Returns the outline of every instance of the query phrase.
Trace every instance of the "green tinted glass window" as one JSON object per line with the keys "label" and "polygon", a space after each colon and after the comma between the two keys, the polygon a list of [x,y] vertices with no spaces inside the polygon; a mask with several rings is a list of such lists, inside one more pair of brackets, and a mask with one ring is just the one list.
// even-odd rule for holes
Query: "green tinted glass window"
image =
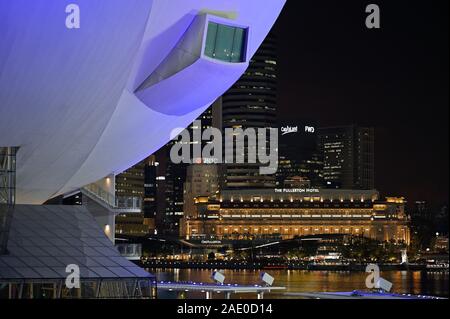
{"label": "green tinted glass window", "polygon": [[205,55],[210,56],[208,57],[213,57],[213,56],[215,49],[217,33],[218,25],[214,23],[209,23],[208,29],[207,32],[207,36],[205,48]]}
{"label": "green tinted glass window", "polygon": [[235,34],[233,44],[233,48],[231,58],[231,62],[242,62],[245,57],[244,56],[244,52],[245,46],[244,42],[246,37],[246,32],[245,30],[240,28],[236,28],[235,30]]}
{"label": "green tinted glass window", "polygon": [[246,30],[244,29],[210,22],[208,26],[206,43],[205,48],[205,55],[214,59],[229,62],[237,63],[245,61],[245,56],[244,52],[246,43]]}

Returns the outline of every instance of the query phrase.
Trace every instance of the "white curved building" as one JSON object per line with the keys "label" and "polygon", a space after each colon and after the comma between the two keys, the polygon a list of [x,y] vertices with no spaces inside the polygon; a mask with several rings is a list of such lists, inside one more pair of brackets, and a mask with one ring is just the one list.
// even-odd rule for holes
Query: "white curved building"
{"label": "white curved building", "polygon": [[67,2],[42,0],[2,0],[0,6],[0,147],[19,147],[17,157],[16,203],[39,204],[54,196],[72,191],[109,175],[119,173],[148,156],[170,140],[170,132],[175,128],[187,126],[240,77],[248,65],[250,59],[264,39],[281,11],[286,0],[72,0],[79,8],[80,28],[67,28],[66,19],[71,13],[66,13]]}

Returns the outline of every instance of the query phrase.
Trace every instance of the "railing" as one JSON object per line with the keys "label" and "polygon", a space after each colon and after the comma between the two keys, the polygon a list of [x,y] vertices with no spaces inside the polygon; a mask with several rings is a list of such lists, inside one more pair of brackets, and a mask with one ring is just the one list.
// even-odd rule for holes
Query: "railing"
{"label": "railing", "polygon": [[116,244],[115,246],[119,252],[122,256],[128,259],[136,260],[140,260],[142,255],[142,244],[132,243],[122,243],[120,244]]}
{"label": "railing", "polygon": [[103,189],[97,185],[95,184],[90,184],[83,187],[82,191],[84,190],[90,193],[109,206],[110,207],[115,209],[116,205],[115,195],[108,192]]}
{"label": "railing", "polygon": [[120,209],[141,209],[142,207],[142,198],[138,197],[137,197],[136,197],[116,196],[115,203],[116,203],[116,207]]}
{"label": "railing", "polygon": [[82,192],[83,192],[88,196],[93,197],[99,201],[100,201],[109,208],[113,210],[119,211],[140,212],[142,207],[142,198],[138,197],[122,196],[116,196],[113,194],[106,191],[97,185],[95,184],[90,184],[82,188]]}

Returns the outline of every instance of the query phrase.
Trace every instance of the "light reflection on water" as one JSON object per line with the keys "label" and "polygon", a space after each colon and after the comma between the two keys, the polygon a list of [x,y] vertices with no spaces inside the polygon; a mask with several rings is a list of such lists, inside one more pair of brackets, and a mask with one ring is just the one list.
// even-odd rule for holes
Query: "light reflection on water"
{"label": "light reflection on water", "polygon": [[[283,294],[286,292],[322,292],[362,290],[366,289],[365,284],[367,273],[363,272],[333,271],[278,270],[269,270],[268,273],[275,277],[274,285],[287,287],[285,291],[268,294],[264,298],[288,298]],[[449,291],[449,277],[448,273],[411,271],[383,271],[380,276],[393,283],[392,292],[431,295],[448,297]],[[148,270],[156,275],[158,280],[167,281],[180,281],[211,282],[211,270],[189,269],[150,269]],[[259,278],[260,270],[223,270],[226,277],[225,283],[232,283],[253,285],[260,282]],[[158,292],[159,298],[178,298],[175,292],[163,292]],[[240,294],[238,295],[232,295],[232,298],[256,298],[256,294]],[[204,298],[204,295],[200,293],[187,293],[186,298]],[[213,297],[218,298],[223,298],[223,293]]]}

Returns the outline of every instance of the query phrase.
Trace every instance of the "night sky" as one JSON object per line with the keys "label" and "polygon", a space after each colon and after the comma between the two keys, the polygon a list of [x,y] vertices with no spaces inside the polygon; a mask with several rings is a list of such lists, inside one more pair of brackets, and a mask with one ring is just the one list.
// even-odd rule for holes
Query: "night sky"
{"label": "night sky", "polygon": [[[283,12],[274,28],[279,40],[279,118],[303,118],[316,120],[321,126],[351,124],[375,126],[376,188],[384,195],[405,195],[410,203],[416,200],[428,200],[433,207],[440,207],[448,202],[449,160],[448,135],[449,92],[448,1],[348,1],[288,0]],[[365,24],[365,7],[371,3],[379,4],[381,11],[381,29],[366,29]]]}

